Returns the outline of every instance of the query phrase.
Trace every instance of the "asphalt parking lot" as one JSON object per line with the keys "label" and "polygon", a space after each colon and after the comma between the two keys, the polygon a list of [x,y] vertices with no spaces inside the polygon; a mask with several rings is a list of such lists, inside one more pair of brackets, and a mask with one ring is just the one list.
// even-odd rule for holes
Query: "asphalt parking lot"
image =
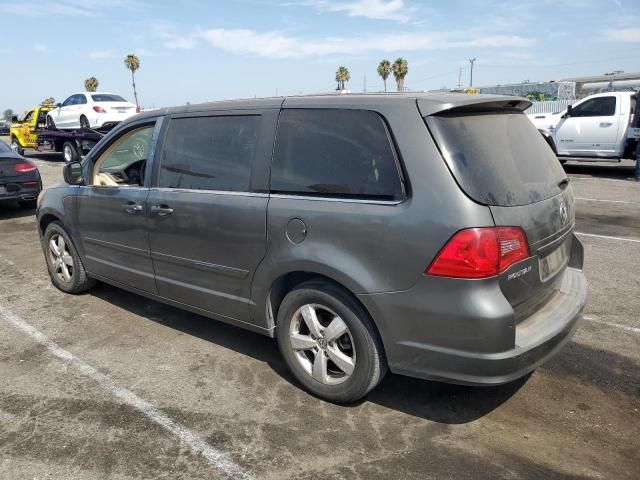
{"label": "asphalt parking lot", "polygon": [[[632,176],[632,161],[621,164],[566,164],[577,201],[577,230],[585,246],[586,270],[590,283],[589,302],[577,335],[560,354],[529,377],[507,386],[488,388],[460,387],[390,375],[362,403],[340,407],[316,399],[295,386],[272,340],[103,285],[82,296],[67,296],[50,285],[32,212],[10,205],[0,205],[0,479],[196,479],[229,478],[284,479],[637,479],[640,468],[640,208],[640,185],[626,179]],[[60,181],[62,163],[56,155],[26,153],[37,163],[46,186]]]}

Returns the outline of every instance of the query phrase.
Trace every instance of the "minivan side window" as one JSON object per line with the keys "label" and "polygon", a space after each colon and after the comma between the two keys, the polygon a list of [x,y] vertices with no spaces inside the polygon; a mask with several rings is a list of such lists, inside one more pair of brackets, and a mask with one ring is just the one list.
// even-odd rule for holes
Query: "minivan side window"
{"label": "minivan side window", "polygon": [[159,177],[159,188],[169,188],[226,191],[249,191],[252,165],[256,147],[261,116],[255,115],[233,115],[228,116],[194,117],[172,119],[165,139]]}
{"label": "minivan side window", "polygon": [[588,117],[611,116],[615,115],[616,105],[616,97],[612,96],[595,98],[586,101],[572,109],[571,116],[574,117]]}
{"label": "minivan side window", "polygon": [[317,109],[288,109],[281,112],[271,173],[271,192],[278,193],[355,198],[394,199],[402,198],[404,193],[397,161],[386,127],[381,117],[375,112],[363,110]]}

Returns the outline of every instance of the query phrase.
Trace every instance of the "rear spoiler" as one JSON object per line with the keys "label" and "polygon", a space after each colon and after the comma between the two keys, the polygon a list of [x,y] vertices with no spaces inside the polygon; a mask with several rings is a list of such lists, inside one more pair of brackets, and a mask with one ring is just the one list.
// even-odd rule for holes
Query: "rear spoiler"
{"label": "rear spoiler", "polygon": [[423,116],[427,116],[444,113],[474,113],[501,110],[514,110],[524,111],[532,105],[532,102],[521,97],[498,95],[479,95],[459,94],[454,93],[446,95],[440,95],[429,98],[429,96],[419,97],[417,101],[419,110]]}

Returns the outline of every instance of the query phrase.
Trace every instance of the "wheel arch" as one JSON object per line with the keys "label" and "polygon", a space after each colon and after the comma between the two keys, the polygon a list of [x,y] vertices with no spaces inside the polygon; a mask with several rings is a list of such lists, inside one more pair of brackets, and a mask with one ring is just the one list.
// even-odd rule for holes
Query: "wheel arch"
{"label": "wheel arch", "polygon": [[384,351],[384,338],[380,326],[368,308],[362,303],[358,297],[352,290],[342,283],[324,274],[306,270],[292,270],[277,277],[271,284],[266,299],[265,312],[268,329],[274,333],[277,322],[278,311],[283,300],[288,293],[304,283],[315,280],[329,284],[340,289],[354,301],[369,317],[382,343]]}
{"label": "wheel arch", "polygon": [[40,236],[43,237],[47,227],[55,221],[57,221],[62,224],[62,219],[58,216],[48,212],[49,213],[42,214],[38,222]]}

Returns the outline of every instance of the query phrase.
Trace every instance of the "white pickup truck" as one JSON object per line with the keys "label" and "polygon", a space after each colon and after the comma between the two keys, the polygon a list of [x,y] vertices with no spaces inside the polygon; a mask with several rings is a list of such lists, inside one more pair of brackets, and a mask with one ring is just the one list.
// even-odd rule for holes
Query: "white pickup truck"
{"label": "white pickup truck", "polygon": [[589,160],[594,161],[611,160],[615,161],[633,154],[640,131],[634,121],[634,116],[638,116],[636,109],[637,94],[633,92],[609,92],[590,96],[570,106],[566,110],[551,114],[532,114],[528,116],[554,150],[562,163],[569,157],[573,160]]}

